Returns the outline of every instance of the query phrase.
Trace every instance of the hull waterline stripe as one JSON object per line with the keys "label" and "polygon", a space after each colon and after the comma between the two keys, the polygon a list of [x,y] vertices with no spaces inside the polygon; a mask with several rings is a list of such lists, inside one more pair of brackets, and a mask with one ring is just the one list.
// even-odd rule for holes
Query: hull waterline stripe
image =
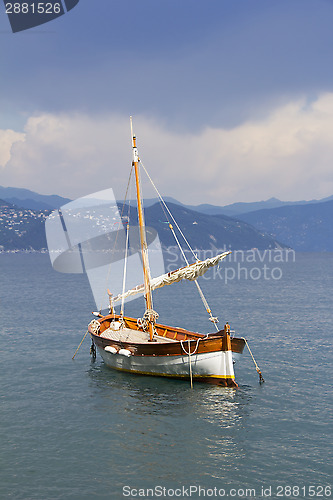
{"label": "hull waterline stripe", "polygon": [[[173,374],[169,374],[153,372],[148,372],[137,370],[132,370],[111,366],[106,363],[106,364],[109,368],[124,372],[138,374],[147,375],[151,375],[163,377],[185,378],[189,378],[189,375]],[[211,378],[224,380],[227,379],[235,379],[234,375],[227,376],[227,375],[223,376],[219,375],[193,375],[193,378],[200,379]]]}

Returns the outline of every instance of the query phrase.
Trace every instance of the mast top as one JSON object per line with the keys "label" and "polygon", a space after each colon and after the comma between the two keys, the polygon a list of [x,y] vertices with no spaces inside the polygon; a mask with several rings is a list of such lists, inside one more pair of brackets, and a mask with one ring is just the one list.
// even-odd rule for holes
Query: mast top
{"label": "mast top", "polygon": [[138,162],[140,161],[139,158],[138,151],[136,145],[136,137],[134,133],[133,132],[133,125],[132,116],[130,116],[131,135],[132,144],[133,152],[133,165]]}
{"label": "mast top", "polygon": [[132,140],[136,139],[136,136],[133,131],[133,120],[131,115],[130,117],[130,122],[131,132],[131,136]]}

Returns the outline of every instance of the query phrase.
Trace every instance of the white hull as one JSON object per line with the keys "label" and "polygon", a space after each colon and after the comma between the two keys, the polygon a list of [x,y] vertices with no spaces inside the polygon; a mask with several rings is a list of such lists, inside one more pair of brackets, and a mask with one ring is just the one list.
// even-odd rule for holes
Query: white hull
{"label": "white hull", "polygon": [[[114,354],[106,351],[100,347],[97,347],[99,352],[107,366],[111,368],[127,372],[149,375],[186,378],[190,377],[190,361],[188,355],[174,356],[131,356],[127,357],[118,353]],[[191,366],[193,378],[234,379],[233,360],[231,351],[215,351],[215,352],[195,354],[191,356]]]}

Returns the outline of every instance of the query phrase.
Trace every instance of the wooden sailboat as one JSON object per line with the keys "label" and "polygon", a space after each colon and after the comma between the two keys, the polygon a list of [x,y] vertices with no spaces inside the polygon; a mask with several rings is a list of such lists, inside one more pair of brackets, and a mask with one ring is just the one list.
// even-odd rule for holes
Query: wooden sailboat
{"label": "wooden sailboat", "polygon": [[[100,313],[96,313],[97,318],[91,321],[88,328],[93,344],[93,351],[96,348],[108,367],[126,372],[185,379],[196,380],[231,387],[237,387],[234,372],[234,361],[243,351],[245,342],[243,338],[231,337],[229,324],[220,331],[217,326],[217,318],[213,317],[206,300],[204,301],[207,311],[217,331],[213,333],[197,333],[181,328],[157,323],[158,314],[153,310],[152,290],[184,279],[193,280],[203,298],[197,278],[226,257],[231,252],[225,252],[214,257],[203,261],[198,260],[194,263],[152,279],[150,273],[144,216],[141,195],[139,169],[140,161],[131,122],[133,159],[132,166],[135,176],[137,207],[143,269],[144,284],[114,297],[110,294],[110,313],[104,316]],[[144,293],[146,309],[142,319],[124,316],[122,307],[120,314],[115,313],[114,305],[117,301],[138,293]]]}

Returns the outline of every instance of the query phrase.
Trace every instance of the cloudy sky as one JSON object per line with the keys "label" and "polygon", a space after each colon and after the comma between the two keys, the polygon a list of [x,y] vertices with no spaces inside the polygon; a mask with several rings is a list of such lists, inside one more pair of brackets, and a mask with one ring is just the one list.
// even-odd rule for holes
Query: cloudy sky
{"label": "cloudy sky", "polygon": [[73,198],[112,186],[118,198],[123,198],[131,162],[129,116],[133,115],[141,158],[162,193],[190,204],[209,203],[221,205],[239,201],[258,201],[274,196],[283,200],[319,199],[333,194],[333,0],[82,0],[68,14],[37,28],[13,34],[2,3],[0,7],[0,185],[28,188],[43,194],[57,194]]}

